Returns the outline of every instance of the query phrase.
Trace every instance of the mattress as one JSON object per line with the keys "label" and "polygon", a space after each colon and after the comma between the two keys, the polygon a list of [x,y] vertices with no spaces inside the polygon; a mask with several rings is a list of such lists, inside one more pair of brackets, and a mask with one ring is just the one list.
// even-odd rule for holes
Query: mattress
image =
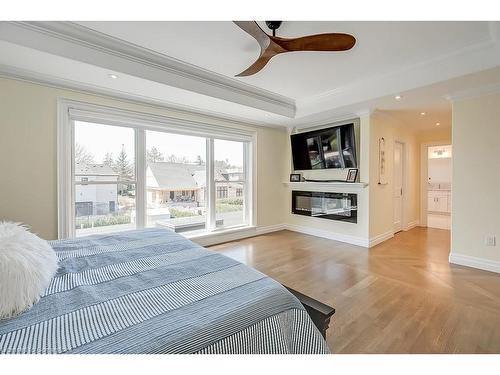
{"label": "mattress", "polygon": [[59,259],[59,269],[43,296],[31,309],[16,317],[0,321],[0,353],[202,353],[209,354],[306,353],[313,354],[329,352],[327,344],[298,300],[280,284],[267,276],[228,257],[202,247],[173,232],[163,229],[152,228],[107,235],[100,235],[50,242]]}

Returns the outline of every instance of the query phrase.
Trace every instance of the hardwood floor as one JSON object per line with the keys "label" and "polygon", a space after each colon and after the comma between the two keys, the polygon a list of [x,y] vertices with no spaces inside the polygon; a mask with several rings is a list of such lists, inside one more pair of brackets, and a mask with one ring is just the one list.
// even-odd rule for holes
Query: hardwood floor
{"label": "hardwood floor", "polygon": [[450,234],[448,230],[417,228],[398,234],[393,238],[369,250],[356,246],[288,231],[282,231],[210,247],[255,268],[286,285],[336,308],[327,339],[333,353],[500,353],[500,275],[484,271],[448,264]]}

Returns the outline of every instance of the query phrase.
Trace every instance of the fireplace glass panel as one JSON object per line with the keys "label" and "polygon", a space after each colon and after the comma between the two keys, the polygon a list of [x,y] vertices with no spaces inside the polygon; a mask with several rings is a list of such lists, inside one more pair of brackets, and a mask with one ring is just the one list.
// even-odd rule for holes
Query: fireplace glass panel
{"label": "fireplace glass panel", "polygon": [[293,191],[292,194],[292,212],[296,214],[334,220],[346,221],[356,223],[357,221],[357,195],[348,193],[337,193],[315,192]]}

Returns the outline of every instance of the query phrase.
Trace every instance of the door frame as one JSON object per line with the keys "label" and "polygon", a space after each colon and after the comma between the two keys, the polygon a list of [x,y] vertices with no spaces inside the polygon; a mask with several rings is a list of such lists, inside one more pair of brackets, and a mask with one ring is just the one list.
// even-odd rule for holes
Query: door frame
{"label": "door frame", "polygon": [[[427,218],[428,210],[427,201],[428,191],[427,187],[428,177],[428,147],[452,145],[452,153],[453,151],[453,145],[451,140],[447,140],[445,141],[439,141],[423,143],[421,145],[420,172],[420,226],[427,227]],[[453,167],[453,158],[452,160],[452,169]]]}
{"label": "door frame", "polygon": [[[405,141],[401,139],[396,138],[394,140],[392,158],[392,175],[393,183],[395,180],[394,155],[396,146],[395,148],[396,143],[401,144],[402,148],[402,158],[401,162],[402,172],[402,185],[401,208],[401,231],[407,230],[407,225],[405,211],[406,211],[408,194],[407,193],[408,186],[407,169],[407,160],[408,162],[407,153],[407,146]],[[393,205],[392,220],[392,224],[393,234],[400,232],[396,231],[394,227],[394,186],[392,186],[392,201]]]}

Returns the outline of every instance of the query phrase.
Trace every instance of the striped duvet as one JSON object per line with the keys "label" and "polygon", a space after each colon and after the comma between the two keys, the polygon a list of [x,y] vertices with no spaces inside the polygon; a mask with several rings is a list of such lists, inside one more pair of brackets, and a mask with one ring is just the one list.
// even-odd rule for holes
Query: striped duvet
{"label": "striped duvet", "polygon": [[326,343],[299,302],[278,283],[255,270],[227,257],[203,248],[173,232],[161,229],[145,229],[114,234],[51,242],[60,260],[60,268],[39,302],[26,312],[15,318],[0,321],[0,353],[248,353],[329,353]]}

